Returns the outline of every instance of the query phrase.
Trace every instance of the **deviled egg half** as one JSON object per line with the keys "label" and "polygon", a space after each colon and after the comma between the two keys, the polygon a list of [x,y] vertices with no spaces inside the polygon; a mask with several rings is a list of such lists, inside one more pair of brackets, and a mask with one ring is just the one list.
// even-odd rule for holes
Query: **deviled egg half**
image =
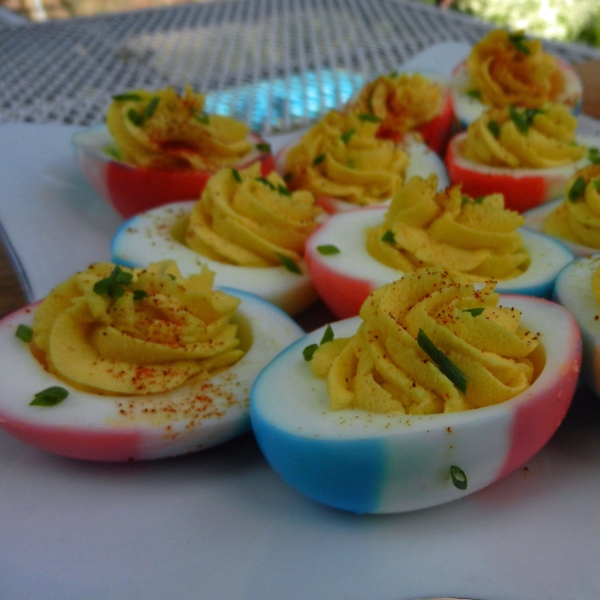
{"label": "deviled egg half", "polygon": [[115,263],[132,267],[143,267],[149,263],[169,258],[175,260],[184,275],[197,272],[200,265],[206,265],[215,272],[215,285],[234,287],[260,296],[275,304],[290,314],[297,314],[315,301],[317,296],[308,274],[303,256],[306,238],[318,226],[317,219],[321,212],[309,191],[289,192],[282,178],[274,171],[265,178],[261,174],[259,166],[255,164],[244,170],[223,169],[212,177],[198,202],[186,201],[171,204],[142,213],[123,224],[114,237],[111,244],[112,259]]}
{"label": "deviled egg half", "polygon": [[74,458],[99,461],[126,461],[162,458],[197,451],[231,439],[249,430],[249,393],[255,377],[272,358],[304,333],[289,317],[272,304],[239,290],[212,290],[212,274],[208,270],[184,279],[173,262],[168,261],[133,271],[106,263],[96,264],[56,287],[44,301],[21,309],[0,321],[0,426],[11,435],[47,451]]}
{"label": "deviled egg half", "polygon": [[426,176],[433,173],[437,176],[441,187],[447,185],[448,179],[445,167],[440,157],[421,141],[408,133],[401,142],[377,137],[379,122],[364,118],[362,114],[346,113],[330,111],[294,144],[282,149],[276,156],[276,169],[287,182],[290,190],[310,190],[314,195],[317,202],[329,214],[374,205],[387,204],[406,180],[414,175]]}
{"label": "deviled egg half", "polygon": [[454,68],[450,82],[453,110],[458,121],[465,128],[480,117],[490,107],[502,108],[511,105],[521,108],[538,108],[548,102],[565,105],[574,115],[580,112],[582,97],[582,83],[574,69],[556,57],[544,51],[539,40],[528,39],[522,31],[510,32],[502,29],[492,31],[473,47],[467,59]]}
{"label": "deviled egg half", "polygon": [[450,180],[454,184],[461,184],[466,194],[476,197],[497,192],[503,194],[508,208],[523,212],[562,195],[569,179],[577,171],[590,163],[589,147],[598,147],[600,141],[597,137],[576,135],[577,120],[561,105],[547,105],[539,109],[517,109],[511,106],[506,109],[491,109],[470,125],[467,131],[455,135],[448,145],[445,160]]}
{"label": "deviled egg half", "polygon": [[565,307],[574,317],[580,329],[583,343],[583,355],[582,376],[584,380],[595,393],[600,397],[600,253],[596,253],[578,258],[563,269],[556,280],[555,293],[555,300]]}
{"label": "deviled egg half", "polygon": [[263,176],[274,169],[274,160],[269,145],[258,134],[251,132],[245,124],[224,116],[204,112],[205,99],[203,95],[194,93],[189,86],[181,97],[171,87],[153,92],[142,90],[135,90],[115,96],[107,114],[107,126],[96,127],[75,133],[72,138],[76,157],[85,176],[100,196],[122,216],[126,218],[145,210],[171,202],[198,197],[211,175],[221,167],[244,168],[255,162],[260,162]]}
{"label": "deviled egg half", "polygon": [[549,237],[522,227],[523,217],[515,212],[504,209],[502,197],[497,194],[478,199],[470,198],[462,194],[459,185],[437,193],[437,184],[432,176],[426,180],[417,177],[410,180],[397,194],[390,207],[373,207],[367,210],[346,212],[333,215],[308,238],[305,255],[312,282],[320,297],[338,318],[348,318],[356,315],[369,294],[380,286],[393,281],[420,266],[438,266],[463,273],[473,281],[495,280],[498,293],[510,293],[550,298],[557,273],[574,258],[565,246]]}
{"label": "deviled egg half", "polygon": [[479,293],[443,274],[432,283],[431,270],[423,270],[376,290],[364,304],[360,317],[336,322],[299,340],[274,359],[258,377],[251,392],[251,422],[257,441],[268,462],[283,480],[309,498],[333,507],[359,513],[390,513],[420,509],[461,498],[501,479],[529,459],[544,446],[564,418],[575,391],[581,360],[581,343],[578,328],[570,313],[554,302],[526,296],[500,296],[500,301],[488,288]]}

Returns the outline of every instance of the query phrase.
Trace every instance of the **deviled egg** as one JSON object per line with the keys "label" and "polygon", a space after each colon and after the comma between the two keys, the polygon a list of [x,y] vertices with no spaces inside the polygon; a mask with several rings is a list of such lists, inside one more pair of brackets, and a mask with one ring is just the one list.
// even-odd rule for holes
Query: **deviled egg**
{"label": "deviled egg", "polygon": [[199,271],[199,265],[208,265],[215,273],[216,285],[234,287],[261,296],[291,314],[296,314],[314,302],[317,296],[309,277],[303,257],[306,238],[318,225],[316,220],[321,212],[309,191],[289,192],[283,180],[274,171],[265,178],[261,176],[259,166],[255,164],[244,170],[223,169],[212,177],[198,202],[191,201],[175,203],[140,214],[123,224],[114,237],[111,246],[112,260],[121,265],[143,267],[149,263],[169,258],[175,260],[185,275]]}
{"label": "deviled egg", "polygon": [[258,134],[251,132],[245,124],[224,116],[206,113],[204,109],[205,99],[203,95],[194,93],[189,86],[181,97],[171,87],[153,92],[136,90],[115,96],[107,114],[107,126],[97,127],[75,133],[72,138],[77,159],[85,176],[101,197],[122,216],[127,218],[142,211],[174,201],[198,197],[211,175],[221,167],[243,168],[257,161],[261,163],[262,174],[267,175],[275,166],[269,145]]}
{"label": "deviled egg", "polygon": [[333,215],[308,238],[305,255],[312,282],[321,298],[339,319],[355,316],[368,295],[377,288],[398,278],[420,266],[438,266],[462,273],[474,281],[496,279],[497,292],[550,297],[559,270],[573,259],[571,252],[560,243],[549,237],[522,227],[523,216],[504,209],[501,196],[497,194],[478,199],[472,199],[462,194],[459,185],[438,193],[433,176],[425,180],[417,177],[408,181],[395,197],[390,207],[373,207],[367,210],[346,212]]}
{"label": "deviled egg", "polygon": [[226,441],[249,430],[249,392],[256,375],[278,353],[302,334],[302,330],[282,311],[258,297],[236,290],[212,290],[212,275],[207,269],[189,278],[183,278],[174,264],[169,261],[134,271],[99,262],[56,287],[44,301],[24,308],[0,321],[0,427],[15,437],[48,451],[70,457],[101,461],[124,461],[153,459],[197,451]]}
{"label": "deviled egg", "polygon": [[430,269],[417,273],[408,291],[404,288],[408,277],[378,289],[365,303],[360,317],[341,321],[312,333],[287,348],[258,376],[251,393],[251,425],[266,459],[283,480],[309,498],[333,507],[359,513],[389,513],[421,509],[460,498],[503,478],[540,450],[559,426],[573,398],[581,362],[581,342],[577,325],[568,311],[551,301],[523,296],[500,296],[499,306],[489,288],[479,294],[446,275],[431,281]]}

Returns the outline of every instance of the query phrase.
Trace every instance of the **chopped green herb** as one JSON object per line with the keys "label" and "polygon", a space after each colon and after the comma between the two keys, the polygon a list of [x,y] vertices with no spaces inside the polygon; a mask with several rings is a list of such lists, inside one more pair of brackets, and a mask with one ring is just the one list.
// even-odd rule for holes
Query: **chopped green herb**
{"label": "chopped green herb", "polygon": [[316,350],[318,349],[319,345],[315,343],[308,346],[303,349],[303,354],[304,360],[308,362],[312,360],[313,357]]}
{"label": "chopped green herb", "polygon": [[317,250],[320,254],[325,255],[332,255],[340,253],[340,252],[339,248],[334,245],[321,245],[316,247]]}
{"label": "chopped green herb", "polygon": [[480,196],[473,200],[473,204],[482,204],[486,196]]}
{"label": "chopped green herb", "polygon": [[33,329],[28,326],[23,324],[19,324],[15,332],[15,337],[16,337],[26,343],[28,343],[32,340],[33,334]]}
{"label": "chopped green herb", "polygon": [[256,149],[262,152],[271,152],[271,148],[270,144],[266,143],[260,143],[256,144]]}
{"label": "chopped green herb", "polygon": [[325,160],[325,154],[321,154],[317,156],[316,156],[312,163],[312,166],[317,166]]}
{"label": "chopped green herb", "polygon": [[291,192],[285,186],[281,184],[278,184],[277,189],[278,193],[281,195],[290,197],[291,196]]}
{"label": "chopped green herb", "polygon": [[526,39],[524,33],[516,33],[508,36],[508,40],[512,43],[516,50],[526,55],[530,55],[530,51],[528,46],[526,44]]}
{"label": "chopped green herb", "polygon": [[481,91],[477,89],[468,89],[466,93],[468,97],[475,99],[481,99],[482,95]]}
{"label": "chopped green herb", "polygon": [[348,144],[353,135],[357,132],[353,128],[346,131],[341,135],[341,140],[345,143],[343,144]]}
{"label": "chopped green herb", "polygon": [[381,118],[371,113],[364,113],[358,115],[358,119],[363,122],[371,122],[375,123],[380,122],[383,120]]}
{"label": "chopped green herb", "polygon": [[596,190],[600,191],[600,180],[593,180],[592,182],[596,189]]}
{"label": "chopped green herb", "polygon": [[144,112],[143,117],[144,120],[150,119],[154,113],[160,101],[159,97],[156,96],[151,99]]}
{"label": "chopped green herb", "polygon": [[132,273],[124,271],[117,265],[109,276],[96,282],[93,288],[94,292],[99,295],[107,294],[110,298],[121,297],[125,294],[124,286],[129,285],[131,282],[133,277]]}
{"label": "chopped green herb", "polygon": [[134,109],[130,109],[127,113],[127,117],[132,123],[138,127],[139,127],[143,124],[144,120],[143,116]]}
{"label": "chopped green herb", "polygon": [[293,178],[293,177],[292,173],[287,172],[283,177],[284,181],[287,183],[289,183]]}
{"label": "chopped green herb", "polygon": [[120,94],[112,96],[112,99],[116,101],[138,101],[142,100],[142,98],[139,94],[131,93],[122,93],[124,94]]}
{"label": "chopped green herb", "polygon": [[438,367],[443,374],[464,394],[466,394],[467,385],[467,381],[466,377],[458,367],[448,358],[444,352],[437,348],[424,331],[419,329],[417,341],[422,350],[427,354]]}
{"label": "chopped green herb", "polygon": [[48,407],[57,405],[67,397],[69,393],[65,388],[58,386],[52,386],[34,395],[34,400],[30,401],[30,406],[46,406]]}
{"label": "chopped green herb", "polygon": [[510,117],[522,134],[526,135],[536,115],[544,113],[544,111],[540,109],[533,109],[535,108],[526,109],[520,112],[511,104],[508,109]]}
{"label": "chopped green herb", "polygon": [[320,343],[321,346],[325,343],[332,341],[334,338],[334,333],[332,329],[330,324],[328,324],[325,331]]}
{"label": "chopped green herb", "polygon": [[290,258],[286,256],[278,254],[278,256],[285,267],[289,271],[296,274],[302,274],[300,267]]}
{"label": "chopped green herb", "polygon": [[140,300],[146,297],[147,297],[147,292],[143,290],[137,289],[139,290],[134,290],[133,294],[133,298],[135,301]]}
{"label": "chopped green herb", "polygon": [[268,187],[272,190],[274,191],[276,189],[274,184],[272,183],[267,179],[263,177],[258,177],[255,179]]}
{"label": "chopped green herb", "polygon": [[594,147],[590,147],[588,151],[588,157],[589,161],[593,164],[600,164],[600,151],[599,149]]}
{"label": "chopped green herb", "polygon": [[170,278],[170,279],[174,281],[175,280],[177,279],[176,276],[170,273],[168,274]]}
{"label": "chopped green herb", "polygon": [[584,192],[587,184],[583,176],[579,176],[575,181],[571,187],[568,193],[568,198],[572,203],[580,199]]}
{"label": "chopped green herb", "polygon": [[466,475],[463,470],[457,466],[453,465],[450,468],[450,474],[453,485],[460,490],[467,490],[467,479]]}
{"label": "chopped green herb", "polygon": [[471,314],[473,317],[477,317],[483,313],[485,309],[482,307],[475,307],[477,308],[472,308],[463,310],[463,312],[467,312]]}
{"label": "chopped green herb", "polygon": [[232,174],[236,182],[241,184],[242,182],[242,178],[239,172],[239,171],[234,168],[231,169],[232,173]]}
{"label": "chopped green herb", "polygon": [[393,78],[397,78],[398,76],[398,75],[397,71],[393,70],[389,73],[388,77]]}
{"label": "chopped green herb", "polygon": [[387,230],[382,237],[381,240],[382,241],[389,244],[395,244],[395,235],[393,231],[391,230]]}
{"label": "chopped green herb", "polygon": [[303,351],[304,360],[308,361],[312,360],[315,352],[319,346],[331,341],[334,339],[334,333],[332,329],[330,324],[328,324],[326,329],[319,344],[312,344],[304,348]]}
{"label": "chopped green herb", "polygon": [[462,205],[470,204],[471,203],[471,199],[467,196],[463,195],[462,197],[461,204]]}
{"label": "chopped green herb", "polygon": [[210,124],[210,118],[208,114],[204,112],[196,116],[196,120],[202,124],[202,125],[206,125],[206,126]]}
{"label": "chopped green herb", "polygon": [[498,123],[494,120],[490,120],[487,125],[488,129],[492,134],[495,138],[498,138],[500,134],[500,127]]}
{"label": "chopped green herb", "polygon": [[116,146],[112,145],[108,145],[103,148],[103,152],[108,156],[117,160],[121,160],[122,156],[120,152]]}

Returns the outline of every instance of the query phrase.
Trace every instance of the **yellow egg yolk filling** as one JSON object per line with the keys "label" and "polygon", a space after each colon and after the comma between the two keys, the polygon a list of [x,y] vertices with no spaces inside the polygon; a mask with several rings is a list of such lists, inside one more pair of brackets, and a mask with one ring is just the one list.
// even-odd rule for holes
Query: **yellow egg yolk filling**
{"label": "yellow egg yolk filling", "polygon": [[505,30],[499,29],[491,32],[474,46],[467,59],[467,65],[470,81],[469,93],[476,96],[486,105],[502,108],[512,105],[528,108],[540,107],[543,103],[555,101],[565,86],[564,78],[555,58],[544,51],[539,40],[527,40],[523,32],[511,33]]}
{"label": "yellow egg yolk filling", "polygon": [[517,309],[498,306],[498,297],[491,282],[478,289],[458,275],[438,269],[420,269],[378,289],[367,298],[360,311],[361,323],[354,337],[336,339],[322,344],[315,352],[311,361],[313,375],[326,378],[331,409],[358,408],[375,413],[427,414],[467,410],[495,404],[508,400],[528,388],[537,375],[541,362],[537,355],[539,334],[523,329],[520,325],[520,313]]}
{"label": "yellow egg yolk filling", "polygon": [[171,87],[153,92],[142,90],[135,90],[115,97],[107,112],[107,125],[116,145],[115,156],[122,161],[135,166],[163,170],[202,170],[213,171],[221,167],[234,165],[253,150],[253,144],[248,138],[250,131],[246,125],[229,117],[205,113],[205,96],[194,93],[188,85],[182,97]]}
{"label": "yellow egg yolk filling", "polygon": [[241,266],[258,267],[278,266],[287,260],[296,263],[302,258],[306,239],[317,226],[316,218],[322,211],[315,203],[313,194],[307,190],[289,191],[284,181],[277,173],[273,172],[266,177],[261,176],[260,165],[256,163],[243,170],[223,169],[212,176],[190,215],[176,226],[183,230],[181,234],[174,230],[174,236],[183,240],[185,244],[193,250],[215,260]]}
{"label": "yellow egg yolk filling", "polygon": [[579,170],[571,179],[567,186],[565,200],[549,214],[542,226],[542,232],[564,239],[582,244],[589,247],[600,249],[600,164],[594,164]]}
{"label": "yellow egg yolk filling", "polygon": [[435,266],[463,273],[473,282],[492,278],[497,280],[513,278],[523,273],[529,265],[529,254],[523,249],[521,237],[517,229],[523,224],[524,218],[516,212],[504,208],[504,199],[500,193],[473,200],[461,194],[460,186],[454,186],[441,192],[437,192],[437,178],[432,174],[427,180],[414,176],[396,194],[382,224],[376,227],[367,229],[366,244],[369,254],[378,261],[403,273],[425,266]]}
{"label": "yellow egg yolk filling", "polygon": [[305,134],[297,145],[290,149],[286,157],[286,169],[289,176],[289,189],[308,189],[318,198],[323,197],[335,198],[359,205],[368,205],[381,202],[392,197],[402,184],[409,159],[407,154],[392,141],[376,137],[380,123],[362,119],[359,115],[331,111]]}
{"label": "yellow egg yolk filling", "polygon": [[554,168],[573,163],[584,157],[587,148],[576,143],[575,138],[577,120],[563,105],[547,105],[540,109],[519,110],[511,106],[501,109],[490,109],[468,127],[466,138],[462,147],[458,149],[464,157],[476,163],[489,166],[515,169],[522,168],[543,169]]}
{"label": "yellow egg yolk filling", "polygon": [[146,269],[121,268],[109,263],[96,263],[59,285],[41,302],[34,315],[32,351],[46,369],[73,386],[83,390],[105,395],[144,395],[168,391],[189,382],[204,379],[236,362],[244,353],[240,348],[236,325],[230,321],[241,300],[212,289],[214,274],[207,269],[188,278],[183,278],[172,260],[152,264]]}
{"label": "yellow egg yolk filling", "polygon": [[440,85],[417,73],[418,74],[383,75],[368,84],[362,89],[357,101],[349,107],[349,111],[361,118],[367,120],[372,116],[380,123],[376,134],[380,137],[392,139],[397,142],[401,140],[406,132],[412,131],[430,121],[441,112],[443,100],[443,92]]}

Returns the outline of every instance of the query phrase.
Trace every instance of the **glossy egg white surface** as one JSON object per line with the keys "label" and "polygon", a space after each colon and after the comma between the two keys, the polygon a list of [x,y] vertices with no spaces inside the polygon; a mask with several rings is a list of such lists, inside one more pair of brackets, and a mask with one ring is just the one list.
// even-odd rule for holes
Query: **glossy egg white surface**
{"label": "glossy egg white surface", "polygon": [[304,262],[299,263],[302,274],[291,272],[285,266],[263,267],[244,267],[216,261],[197,253],[173,237],[171,230],[181,215],[190,214],[197,201],[192,200],[174,203],[142,213],[125,222],[116,233],[111,243],[112,261],[123,266],[134,267],[145,267],[150,263],[172,258],[176,261],[181,272],[186,277],[199,271],[203,263],[215,273],[215,286],[226,286],[242,290],[259,296],[278,306],[287,313],[294,315],[311,305],[317,298]]}
{"label": "glossy egg white surface", "polygon": [[[464,129],[471,123],[481,116],[489,107],[476,98],[471,97],[466,93],[469,88],[469,77],[466,62],[462,62],[455,68],[450,83],[454,114]],[[568,65],[559,60],[558,64],[564,76],[566,89],[558,101],[560,103],[565,98],[577,98],[570,107],[574,115],[580,114],[582,100],[582,84],[576,72]]]}
{"label": "glossy egg white surface", "polygon": [[587,256],[578,258],[562,270],[556,281],[555,290],[555,300],[565,307],[574,317],[580,329],[583,343],[583,354],[582,377],[591,389],[600,397],[600,306],[593,292],[591,284],[592,275],[600,266],[600,252]]}
{"label": "glossy egg white surface", "polygon": [[[542,232],[544,222],[551,212],[563,202],[565,198],[558,198],[558,199],[545,203],[535,208],[525,212],[523,216],[525,220],[525,226],[534,231]],[[563,244],[572,252],[574,256],[585,256],[599,252],[600,249],[591,247],[572,241],[554,236],[548,236],[552,237]]]}
{"label": "glossy egg white surface", "polygon": [[[450,185],[448,175],[443,160],[425,144],[416,140],[411,136],[407,136],[405,140],[399,146],[406,151],[409,157],[409,163],[405,175],[405,181],[416,175],[426,178],[433,173],[437,176],[439,191]],[[369,207],[361,207],[349,202],[333,198],[318,198],[317,200],[329,214]],[[275,159],[275,168],[282,177],[286,174],[285,158],[289,149],[299,141],[304,133],[299,133],[297,139],[277,153]],[[380,205],[387,205],[391,202],[391,198],[383,201]]]}
{"label": "glossy egg white surface", "polygon": [[[249,398],[251,386],[260,370],[275,356],[304,333],[296,323],[278,308],[258,297],[236,290],[224,290],[242,300],[235,319],[239,325],[242,347],[248,347],[246,354],[230,368],[208,379],[163,393],[145,396],[106,396],[84,392],[71,386],[44,369],[31,353],[27,344],[14,336],[19,324],[31,325],[36,305],[24,308],[0,321],[0,427],[17,438],[51,452],[75,458],[99,461],[125,461],[155,459],[198,451],[229,440],[249,430]],[[51,386],[60,386],[68,390],[69,396],[59,404],[52,407],[29,406],[35,394]],[[177,416],[171,416],[173,406]]]}
{"label": "glossy egg white surface", "polygon": [[[579,331],[573,317],[559,305],[546,300],[521,296],[502,296],[500,304],[523,310],[522,324],[540,332],[546,355],[545,367],[529,389],[504,403],[464,412],[423,416],[374,414],[354,409],[331,411],[325,381],[313,377],[302,351],[308,345],[321,342],[324,330],[318,330],[295,343],[278,356],[257,378],[251,393],[251,416],[254,433],[261,449],[270,465],[288,484],[312,499],[333,507],[358,513],[390,513],[416,510],[444,503],[477,491],[507,475],[540,450],[559,426],[572,400],[580,368],[581,352]],[[360,322],[359,317],[331,324],[336,338],[353,335]],[[467,489],[463,491],[452,485],[450,466],[458,466],[467,476]]]}
{"label": "glossy egg white surface", "polygon": [[[334,215],[310,236],[306,245],[306,259],[315,289],[338,318],[354,316],[370,292],[379,287],[401,277],[402,273],[375,260],[366,250],[366,228],[378,226],[383,221],[387,208],[375,207],[371,209],[341,213]],[[526,228],[520,228],[523,245],[531,257],[530,267],[522,274],[512,279],[498,282],[496,290],[501,293],[519,294],[550,298],[552,293],[554,281],[560,269],[573,260],[573,255],[563,244],[549,237]],[[341,251],[336,254],[320,254],[318,246],[334,245]]]}

